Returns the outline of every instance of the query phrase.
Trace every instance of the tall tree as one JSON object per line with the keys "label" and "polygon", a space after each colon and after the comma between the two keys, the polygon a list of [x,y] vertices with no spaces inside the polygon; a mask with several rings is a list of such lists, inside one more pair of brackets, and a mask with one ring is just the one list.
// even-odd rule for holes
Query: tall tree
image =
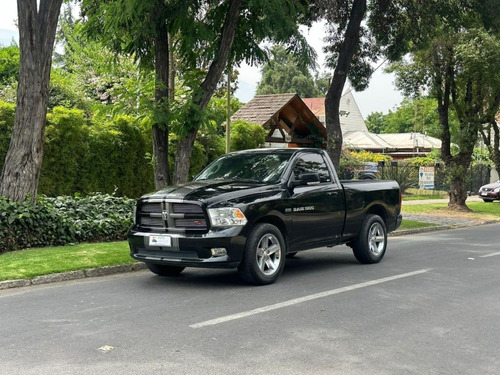
{"label": "tall tree", "polygon": [[53,47],[62,0],[40,0],[37,7],[37,0],[17,0],[18,16],[20,57],[20,64],[16,111],[12,138],[0,179],[0,196],[5,196],[13,200],[20,201],[25,200],[27,196],[31,196],[32,200],[36,198],[43,154],[43,143],[46,118]]}
{"label": "tall tree", "polygon": [[303,98],[312,98],[325,95],[319,90],[313,77],[309,71],[307,66],[302,65],[298,57],[291,54],[281,45],[274,45],[271,51],[272,55],[269,61],[261,68],[262,78],[257,87],[256,95],[291,93],[296,93]]}
{"label": "tall tree", "polygon": [[216,89],[228,60],[235,36],[238,19],[242,0],[230,0],[228,5],[223,24],[217,51],[215,57],[212,61],[199,90],[194,90],[192,98],[192,105],[187,113],[186,120],[187,133],[184,137],[180,139],[175,161],[174,183],[177,184],[187,182],[191,155],[196,135],[200,125],[200,113],[204,111]]}
{"label": "tall tree", "polygon": [[[472,161],[472,154],[478,138],[478,133],[484,123],[488,123],[498,110],[498,94],[500,90],[500,78],[491,73],[500,60],[499,41],[495,35],[485,29],[481,16],[481,8],[485,2],[449,1],[436,3],[429,11],[429,4],[418,4],[424,8],[426,23],[434,26],[428,29],[428,35],[419,42],[413,41],[411,49],[411,59],[399,64],[396,69],[399,76],[399,86],[405,89],[427,89],[437,101],[442,144],[441,157],[448,168],[450,181],[450,195],[449,208],[467,210],[466,200],[467,194],[465,180],[466,172]],[[458,133],[454,139],[458,149],[453,151],[450,117],[453,112],[459,122]]]}
{"label": "tall tree", "polygon": [[117,53],[127,53],[135,57],[143,69],[151,69],[155,71],[154,118],[154,123],[152,128],[155,188],[159,189],[170,183],[170,176],[168,158],[168,141],[169,133],[168,116],[170,104],[169,99],[169,91],[172,66],[170,60],[171,53],[168,34],[175,34],[183,24],[188,23],[186,13],[192,8],[198,9],[199,4],[196,0],[185,2],[168,2],[161,0],[142,1],[138,0],[110,0],[105,2],[94,0],[82,0],[82,13],[88,35],[101,41]]}
{"label": "tall tree", "polygon": [[[329,65],[335,69],[325,100],[325,118],[327,134],[327,151],[337,169],[339,166],[343,140],[340,124],[340,102],[345,84],[352,67],[357,62],[360,67],[366,67],[359,52],[364,51],[361,47],[361,41],[363,30],[362,23],[367,10],[367,0],[348,0],[344,1],[325,1],[320,4],[324,7],[329,31],[326,50],[330,53]],[[364,86],[359,82],[359,87]]]}
{"label": "tall tree", "polygon": [[[202,123],[206,106],[228,61],[236,65],[245,60],[250,63],[267,61],[267,56],[260,44],[265,41],[285,44],[290,51],[301,55],[304,60],[309,61],[313,60],[314,54],[299,30],[298,22],[305,19],[306,10],[299,0],[258,0],[246,2],[237,0],[221,0],[217,2],[208,2],[201,16],[194,19],[198,21],[191,30],[184,30],[186,34],[180,37],[183,64],[192,74],[201,68],[200,84],[192,86],[192,94],[188,103],[183,107],[187,109],[180,121],[181,127],[179,131],[181,138],[175,162],[174,183],[187,182],[189,161],[196,134]],[[287,22],[275,22],[286,18]],[[192,40],[196,41],[194,50]]]}

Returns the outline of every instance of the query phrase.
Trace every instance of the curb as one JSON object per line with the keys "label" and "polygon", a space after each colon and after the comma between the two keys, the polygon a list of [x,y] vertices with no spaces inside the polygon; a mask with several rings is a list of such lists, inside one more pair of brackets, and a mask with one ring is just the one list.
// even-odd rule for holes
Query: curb
{"label": "curb", "polygon": [[74,280],[112,275],[141,270],[146,268],[145,264],[141,262],[125,265],[110,266],[66,272],[40,276],[30,279],[24,279],[0,281],[0,290],[3,290],[13,288],[25,287],[33,285],[39,285],[64,281]]}

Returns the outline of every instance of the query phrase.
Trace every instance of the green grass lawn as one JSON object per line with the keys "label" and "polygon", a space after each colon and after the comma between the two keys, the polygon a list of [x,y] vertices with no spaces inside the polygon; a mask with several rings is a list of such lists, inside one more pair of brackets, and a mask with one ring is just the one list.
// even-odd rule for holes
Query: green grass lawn
{"label": "green grass lawn", "polygon": [[465,213],[460,212],[456,213],[448,209],[447,203],[417,204],[419,205],[403,205],[402,211],[407,213],[422,214],[448,214],[459,217],[467,217],[474,220],[496,220],[500,219],[500,204],[496,201],[492,203],[478,202],[468,202],[467,205],[471,210],[471,212]]}
{"label": "green grass lawn", "polygon": [[91,243],[68,246],[37,248],[8,252],[0,255],[0,281],[20,279],[28,279],[42,275],[86,269],[107,266],[129,264],[136,262],[129,256],[129,248],[127,242],[123,241],[121,242]]}
{"label": "green grass lawn", "polygon": [[409,230],[414,229],[418,229],[430,227],[435,227],[439,225],[432,223],[422,222],[411,220],[407,220],[403,219],[401,226],[398,229],[398,231]]}

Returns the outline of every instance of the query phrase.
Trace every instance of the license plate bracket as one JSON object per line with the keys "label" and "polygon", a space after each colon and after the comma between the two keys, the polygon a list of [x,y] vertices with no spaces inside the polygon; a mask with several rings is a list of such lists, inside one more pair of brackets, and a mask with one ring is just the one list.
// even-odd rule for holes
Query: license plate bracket
{"label": "license plate bracket", "polygon": [[149,238],[149,246],[167,247],[171,247],[172,245],[172,238],[171,236],[161,235],[150,235]]}

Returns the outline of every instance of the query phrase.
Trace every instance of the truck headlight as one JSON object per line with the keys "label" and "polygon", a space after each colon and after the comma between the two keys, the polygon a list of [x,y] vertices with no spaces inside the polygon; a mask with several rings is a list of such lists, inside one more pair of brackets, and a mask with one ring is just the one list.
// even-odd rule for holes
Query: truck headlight
{"label": "truck headlight", "polygon": [[212,226],[218,227],[231,226],[243,226],[247,223],[247,219],[240,209],[236,208],[231,208],[216,208],[208,209],[208,212]]}

